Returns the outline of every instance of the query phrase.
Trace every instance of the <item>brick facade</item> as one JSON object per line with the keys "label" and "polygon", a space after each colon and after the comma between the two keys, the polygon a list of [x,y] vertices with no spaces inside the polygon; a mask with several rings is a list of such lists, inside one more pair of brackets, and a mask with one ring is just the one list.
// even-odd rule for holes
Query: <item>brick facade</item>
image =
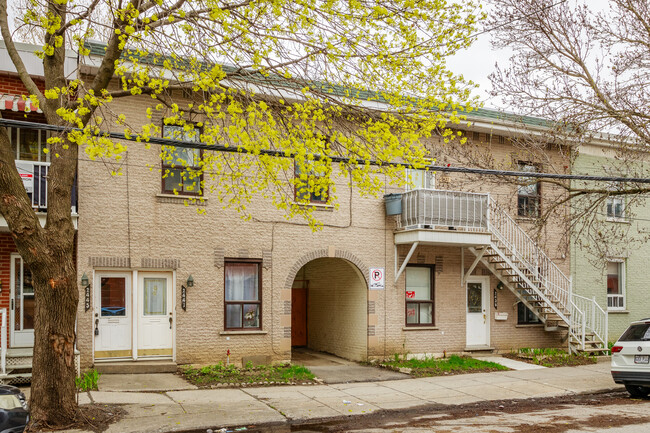
{"label": "brick facade", "polygon": [[[302,220],[285,220],[281,212],[258,197],[247,208],[256,218],[246,222],[233,210],[224,208],[208,194],[203,215],[198,215],[195,206],[186,206],[180,197],[169,201],[161,192],[160,173],[146,169],[159,164],[159,150],[153,145],[149,150],[137,143],[127,143],[129,147],[120,176],[111,176],[111,164],[83,159],[79,161],[80,209],[78,240],[78,274],[115,270],[165,270],[175,275],[175,360],[179,363],[207,364],[224,360],[229,350],[231,362],[239,363],[243,357],[265,354],[275,363],[291,359],[291,286],[299,272],[305,273],[311,283],[310,346],[353,359],[384,357],[397,353],[423,353],[462,352],[466,347],[465,289],[461,284],[461,248],[449,246],[420,246],[410,262],[435,264],[435,327],[414,330],[405,326],[404,275],[394,282],[394,217],[386,217],[382,199],[361,196],[342,181],[337,187],[339,208],[318,207],[315,214],[323,223],[323,229],[314,233]],[[245,333],[224,331],[224,259],[258,259],[263,262],[262,283],[263,330]],[[517,326],[516,298],[506,289],[498,292],[497,310],[493,305],[493,294],[497,281],[490,276],[490,346],[503,352],[517,347],[562,346],[562,334],[546,331],[539,325]],[[459,176],[439,175],[441,188],[489,193],[513,214],[516,210],[516,186],[467,181]],[[93,364],[93,307],[86,313],[81,304],[78,313],[79,347],[84,367]],[[564,271],[568,271],[569,263],[562,249],[563,229],[560,223],[545,228],[540,239],[549,254]],[[134,97],[115,108],[134,122],[145,122],[145,109],[150,99]],[[386,290],[367,291],[368,270],[377,266],[386,270]],[[512,146],[506,140],[491,144],[495,158],[512,159]],[[187,311],[180,309],[181,288],[191,273],[195,286],[187,289]],[[554,199],[559,192],[547,187],[543,192],[543,201]],[[551,152],[548,160],[563,164],[562,155]],[[494,312],[509,313],[506,321],[495,320]],[[465,250],[465,268],[471,264],[474,255]],[[400,264],[408,250],[400,246],[398,252]],[[474,274],[489,273],[479,266]],[[387,186],[384,193],[400,191]],[[530,223],[524,219],[519,219],[523,227]]]}

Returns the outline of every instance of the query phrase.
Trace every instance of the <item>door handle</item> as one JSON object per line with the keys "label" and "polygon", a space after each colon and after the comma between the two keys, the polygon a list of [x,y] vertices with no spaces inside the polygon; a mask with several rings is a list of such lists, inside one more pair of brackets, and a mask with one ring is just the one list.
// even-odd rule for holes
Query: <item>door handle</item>
{"label": "door handle", "polygon": [[170,329],[172,329],[172,325],[173,319],[171,313],[170,314],[169,321],[170,325]]}
{"label": "door handle", "polygon": [[98,329],[99,320],[97,317],[95,320],[95,329],[94,333],[97,337],[99,334],[99,327]]}

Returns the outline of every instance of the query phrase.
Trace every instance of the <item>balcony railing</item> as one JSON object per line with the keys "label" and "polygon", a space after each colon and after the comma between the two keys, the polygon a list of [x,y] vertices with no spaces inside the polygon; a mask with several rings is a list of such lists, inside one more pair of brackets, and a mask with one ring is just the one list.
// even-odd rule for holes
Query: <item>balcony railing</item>
{"label": "balcony railing", "polygon": [[402,212],[398,224],[399,228],[405,229],[414,228],[432,228],[441,227],[448,228],[452,227],[456,229],[461,228],[474,231],[487,231],[489,218],[489,194],[483,194],[441,190],[417,189],[402,194]]}
{"label": "balcony railing", "polygon": [[[27,193],[31,200],[32,206],[36,211],[46,211],[48,206],[47,183],[50,162],[43,162],[16,160],[15,163],[22,180]],[[72,191],[71,200],[72,213],[77,213],[76,181]]]}

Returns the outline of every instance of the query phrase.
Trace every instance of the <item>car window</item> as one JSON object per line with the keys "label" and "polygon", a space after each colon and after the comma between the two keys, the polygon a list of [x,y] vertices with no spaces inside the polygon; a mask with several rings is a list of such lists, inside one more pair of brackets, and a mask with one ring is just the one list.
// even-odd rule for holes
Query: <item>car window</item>
{"label": "car window", "polygon": [[620,338],[619,341],[646,341],[650,340],[650,324],[643,323],[645,324],[638,324],[630,326],[624,333]]}

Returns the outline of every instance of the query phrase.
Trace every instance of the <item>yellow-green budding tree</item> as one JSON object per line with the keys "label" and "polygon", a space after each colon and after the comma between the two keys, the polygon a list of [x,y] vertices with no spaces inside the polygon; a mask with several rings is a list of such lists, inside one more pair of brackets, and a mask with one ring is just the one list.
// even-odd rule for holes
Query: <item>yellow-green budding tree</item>
{"label": "yellow-green budding tree", "polygon": [[[474,86],[448,70],[444,58],[471,44],[470,37],[482,15],[476,3],[447,0],[95,0],[24,0],[18,8],[16,26],[9,22],[6,0],[0,0],[0,27],[7,50],[32,102],[41,108],[48,123],[69,129],[51,136],[47,224],[41,227],[18,175],[5,128],[0,128],[0,211],[6,219],[19,253],[33,272],[36,301],[36,322],[31,405],[32,427],[67,424],[78,415],[74,394],[74,325],[78,294],[73,256],[74,234],[69,205],[79,151],[93,159],[121,159],[128,146],[150,146],[149,139],[162,136],[162,124],[169,137],[238,149],[233,153],[161,147],[166,179],[185,191],[212,195],[247,215],[246,204],[255,196],[263,197],[290,217],[301,216],[317,226],[309,207],[299,205],[313,195],[336,204],[333,173],[340,173],[363,193],[378,193],[385,177],[403,183],[403,170],[385,163],[400,160],[422,168],[427,154],[422,144],[432,133],[451,135],[445,125],[459,121],[477,102],[469,94]],[[29,35],[38,45],[38,54],[43,60],[46,91],[41,91],[27,71],[13,42],[20,35]],[[119,98],[151,97],[147,124],[134,124],[119,108]],[[65,48],[76,50],[82,63],[94,58],[94,66],[73,77],[64,76]],[[102,135],[106,131],[123,132],[136,142],[116,141]],[[264,155],[266,148],[282,152],[284,158]],[[333,165],[332,157],[349,157],[349,161]]]}

